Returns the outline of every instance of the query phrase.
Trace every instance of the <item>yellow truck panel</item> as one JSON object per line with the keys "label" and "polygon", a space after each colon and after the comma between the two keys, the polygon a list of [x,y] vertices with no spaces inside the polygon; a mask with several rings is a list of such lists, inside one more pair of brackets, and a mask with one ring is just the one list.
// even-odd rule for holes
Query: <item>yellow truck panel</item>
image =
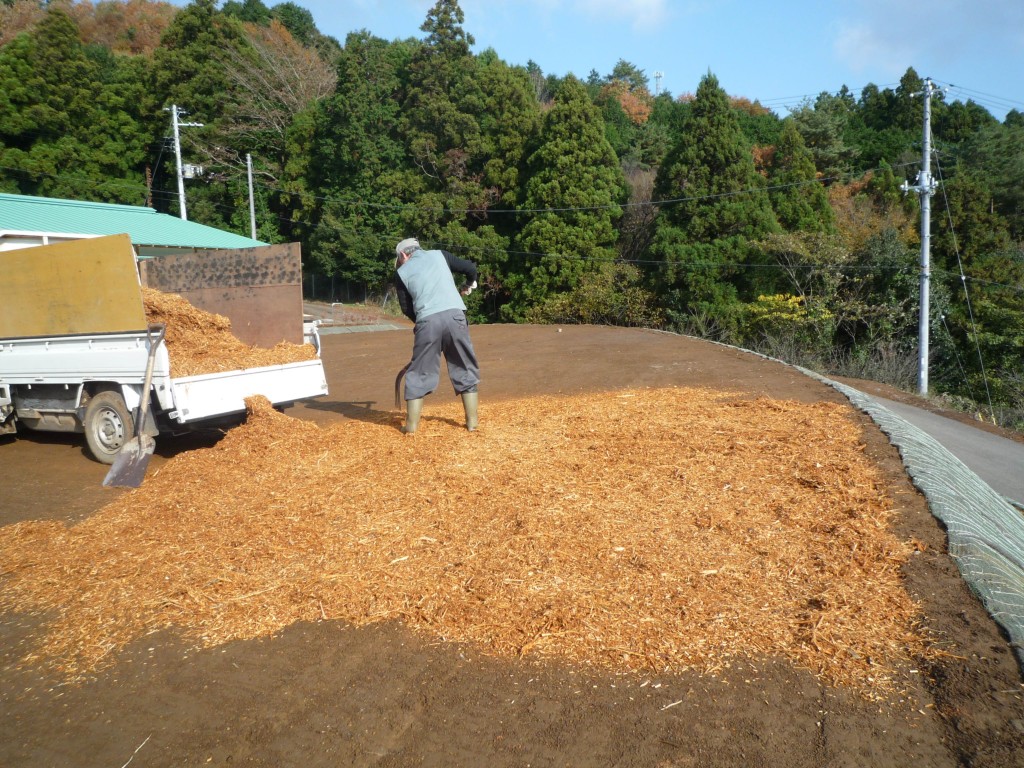
{"label": "yellow truck panel", "polygon": [[147,327],[138,273],[129,235],[123,234],[0,252],[0,261],[5,277],[5,285],[0,306],[0,338],[13,338],[140,331]]}

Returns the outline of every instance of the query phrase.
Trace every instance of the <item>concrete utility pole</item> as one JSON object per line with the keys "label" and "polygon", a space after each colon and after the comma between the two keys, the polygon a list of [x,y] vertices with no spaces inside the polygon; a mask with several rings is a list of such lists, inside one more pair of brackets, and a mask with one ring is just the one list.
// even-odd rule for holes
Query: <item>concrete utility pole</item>
{"label": "concrete utility pole", "polygon": [[257,234],[253,192],[253,186],[252,165],[251,154],[247,153],[246,157],[247,165],[248,188],[249,196],[249,207],[251,230],[251,237],[253,240],[257,239]]}
{"label": "concrete utility pole", "polygon": [[172,123],[174,143],[175,147],[177,180],[179,196],[180,219],[187,220],[186,202],[184,188],[184,182],[180,146],[180,140],[179,127],[203,127],[202,123],[185,123],[179,122],[179,115],[188,114],[176,106],[178,105],[173,105],[169,108],[165,108],[165,111],[170,111],[172,115]]}
{"label": "concrete utility pole", "polygon": [[928,372],[930,317],[930,201],[936,189],[936,184],[930,173],[931,147],[931,98],[936,89],[931,80],[926,78],[924,82],[924,107],[922,164],[914,186],[910,186],[906,181],[900,186],[905,194],[912,190],[918,193],[921,203],[921,231],[919,333],[919,364],[918,387],[919,394],[928,395]]}

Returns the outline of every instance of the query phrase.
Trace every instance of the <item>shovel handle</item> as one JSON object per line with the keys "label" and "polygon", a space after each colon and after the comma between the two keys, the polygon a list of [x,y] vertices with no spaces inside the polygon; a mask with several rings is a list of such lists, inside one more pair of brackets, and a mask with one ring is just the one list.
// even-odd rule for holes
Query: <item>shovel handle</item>
{"label": "shovel handle", "polygon": [[[165,338],[166,326],[162,324],[150,324],[147,329],[147,339],[149,343],[149,348],[143,386],[142,397],[140,405],[139,416],[136,422],[136,436],[141,438],[145,417],[149,407],[151,386],[157,348]],[[157,332],[156,339],[153,338],[153,331]]]}

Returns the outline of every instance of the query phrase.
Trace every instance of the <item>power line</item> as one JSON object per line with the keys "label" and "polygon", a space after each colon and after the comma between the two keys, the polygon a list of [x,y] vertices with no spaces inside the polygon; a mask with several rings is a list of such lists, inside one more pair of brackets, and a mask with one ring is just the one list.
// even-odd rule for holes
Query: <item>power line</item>
{"label": "power line", "polygon": [[[823,95],[838,97],[842,89],[838,90],[823,89],[818,93],[775,97],[767,99],[754,99],[755,102],[772,110],[772,105],[785,109],[790,112],[794,112],[802,106],[809,103],[813,106],[814,102]],[[882,89],[888,89],[896,87],[900,84],[896,83],[872,84],[872,83],[856,88],[851,88],[847,86],[843,86],[848,94],[852,96],[862,95],[864,90],[872,86]]]}
{"label": "power line", "polygon": [[[960,256],[958,243],[948,199],[943,184],[943,197],[948,219],[961,280],[963,287],[965,300],[982,375],[989,407],[993,420],[995,420],[995,415],[992,403],[988,380],[981,351],[973,310]],[[941,166],[936,157],[936,166],[941,178]]]}
{"label": "power line", "polygon": [[[715,200],[745,195],[764,194],[799,187],[823,185],[832,182],[840,182],[845,178],[855,178],[855,174],[851,173],[843,176],[827,177],[783,184],[737,190],[719,193],[628,203],[613,203],[598,205],[510,209],[490,208],[467,208],[425,207],[410,203],[406,204],[375,203],[363,200],[313,195],[308,198],[323,203],[370,208],[385,211],[406,211],[449,214],[523,215],[549,213],[591,212],[605,210],[639,208],[655,206],[659,208],[677,204]],[[915,161],[888,166],[892,170],[915,166],[919,163]],[[272,192],[288,192],[272,185],[257,184],[257,186]],[[883,170],[875,167],[864,172],[861,176]]]}
{"label": "power line", "polygon": [[[439,243],[433,244],[446,250],[487,254],[501,254],[518,258],[574,259],[592,262],[615,262],[640,266],[671,266],[675,269],[686,271],[717,269],[740,270],[760,270],[781,269],[832,273],[857,272],[893,273],[897,272],[912,273],[915,265],[845,264],[804,264],[788,265],[741,262],[683,262],[660,259],[625,259],[620,257],[604,258],[543,252],[521,251],[506,249],[490,249]],[[967,283],[1005,289],[1024,295],[1024,286],[1006,284],[971,276],[964,273],[936,268],[932,270],[934,275],[960,280]],[[66,182],[87,183],[91,189],[96,187],[95,181],[78,177],[70,177],[53,174],[38,174],[54,177]],[[157,199],[173,201],[177,193],[171,190],[154,187],[152,191]],[[271,214],[275,220],[294,225],[309,225],[310,221],[290,218],[279,214]],[[106,186],[139,191],[146,191],[145,185],[111,183]],[[389,235],[378,235],[376,239],[383,245],[390,245],[392,240],[400,239],[402,232]],[[213,203],[212,208],[231,214],[239,213],[236,207]],[[0,166],[0,170],[24,172],[25,169]]]}
{"label": "power line", "polygon": [[951,83],[945,82],[944,86],[950,90],[966,95],[968,99],[980,104],[995,105],[998,109],[1008,111],[1013,108],[1024,109],[1024,102],[1006,98],[1001,96],[974,90]]}
{"label": "power line", "polygon": [[[787,265],[787,269],[839,271],[877,271],[882,272],[903,271],[910,272],[914,266],[857,265],[853,264],[835,265],[831,267],[817,264]],[[517,251],[506,249],[481,249],[438,243],[450,250],[470,251],[482,253],[501,253],[509,256],[539,258],[580,258],[589,260],[589,257],[571,256],[541,252]],[[933,269],[933,274],[963,280],[969,283],[1010,290],[1019,293],[1024,293],[1024,286],[1005,284],[942,269]],[[680,262],[671,262],[674,267],[746,269],[770,269],[780,266],[769,264],[754,264],[738,262],[691,264]],[[57,174],[39,173],[62,181],[88,185],[90,189],[98,187],[95,180]],[[656,265],[670,263],[661,259],[625,259],[617,258],[600,260],[640,265]],[[177,193],[172,190],[155,187],[151,190],[155,198],[169,202],[173,201]],[[104,184],[104,188],[118,188],[145,192],[146,185],[110,182]],[[270,214],[277,221],[294,225],[308,226],[311,222],[303,219],[295,219],[279,214]],[[229,214],[235,214],[239,211],[234,206],[212,203],[213,208]],[[390,236],[380,235],[377,239],[383,244],[389,244],[391,239],[400,238],[400,233],[395,233]],[[19,172],[31,172],[23,169],[0,165],[0,170]],[[258,185],[273,191],[280,191],[273,187]],[[415,206],[400,206],[403,210]]]}

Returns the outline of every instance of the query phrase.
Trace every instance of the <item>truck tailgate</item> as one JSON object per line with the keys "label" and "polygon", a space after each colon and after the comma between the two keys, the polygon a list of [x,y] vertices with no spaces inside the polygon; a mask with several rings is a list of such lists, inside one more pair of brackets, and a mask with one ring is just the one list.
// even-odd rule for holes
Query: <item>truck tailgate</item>
{"label": "truck tailgate", "polygon": [[316,359],[282,365],[255,368],[171,379],[176,410],[168,415],[174,420],[183,424],[245,411],[245,397],[262,394],[276,406],[327,394],[327,383],[321,360]]}

